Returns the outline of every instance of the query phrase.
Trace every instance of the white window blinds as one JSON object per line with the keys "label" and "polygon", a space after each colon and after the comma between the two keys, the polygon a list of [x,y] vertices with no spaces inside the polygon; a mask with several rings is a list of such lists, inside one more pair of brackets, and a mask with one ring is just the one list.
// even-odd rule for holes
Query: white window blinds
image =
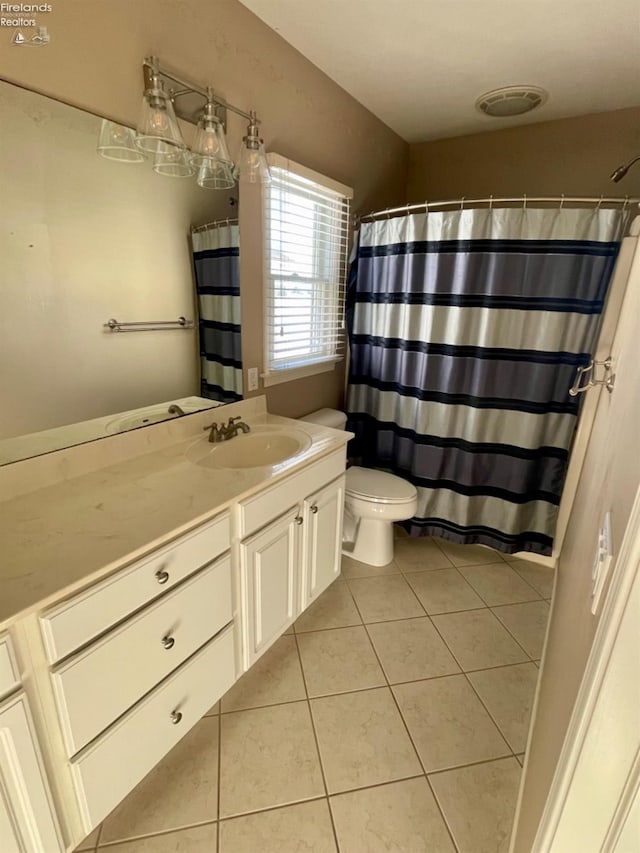
{"label": "white window blinds", "polygon": [[327,366],[341,358],[344,344],[344,304],[348,254],[350,189],[275,155],[270,155],[271,183],[266,186],[264,195],[265,233],[265,384],[279,372],[305,368]]}

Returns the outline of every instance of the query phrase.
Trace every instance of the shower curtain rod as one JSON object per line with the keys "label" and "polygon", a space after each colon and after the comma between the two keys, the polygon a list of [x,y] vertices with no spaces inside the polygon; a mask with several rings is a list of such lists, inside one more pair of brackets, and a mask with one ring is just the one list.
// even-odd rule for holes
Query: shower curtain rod
{"label": "shower curtain rod", "polygon": [[356,218],[356,223],[388,217],[394,214],[409,213],[413,211],[428,211],[440,208],[456,206],[462,210],[465,206],[488,205],[490,209],[496,204],[511,203],[522,204],[525,208],[528,203],[540,203],[557,204],[561,207],[565,204],[594,204],[598,206],[605,204],[613,204],[626,206],[635,204],[640,205],[640,198],[634,197],[577,197],[561,195],[562,196],[540,197],[523,195],[518,197],[513,197],[463,198],[428,203],[428,202],[400,206],[370,213]]}
{"label": "shower curtain rod", "polygon": [[191,226],[191,234],[212,228],[221,227],[229,225],[235,225],[239,224],[238,218],[231,219],[227,218],[202,224],[197,226]]}

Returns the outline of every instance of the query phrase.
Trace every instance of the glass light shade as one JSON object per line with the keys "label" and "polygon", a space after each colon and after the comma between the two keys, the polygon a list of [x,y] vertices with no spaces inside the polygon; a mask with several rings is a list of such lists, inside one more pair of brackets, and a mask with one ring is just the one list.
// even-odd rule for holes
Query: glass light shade
{"label": "glass light shade", "polygon": [[132,129],[103,118],[101,126],[97,151],[104,158],[121,162],[136,163],[143,162],[147,157],[137,148],[135,133]]}
{"label": "glass light shade", "polygon": [[236,166],[236,174],[239,182],[246,183],[256,183],[267,184],[271,182],[271,177],[262,141],[251,137],[245,138],[242,144]]}
{"label": "glass light shade", "polygon": [[233,188],[235,182],[232,165],[231,163],[218,160],[206,160],[200,167],[198,172],[197,183],[200,187],[207,189],[216,189],[220,190]]}
{"label": "glass light shade", "polygon": [[196,166],[201,167],[209,160],[217,160],[231,164],[232,160],[229,154],[224,131],[222,124],[217,118],[205,115],[198,120],[198,128],[191,158],[192,163]]}
{"label": "glass light shade", "polygon": [[163,144],[170,145],[180,148],[186,147],[177,122],[172,102],[165,92],[160,82],[156,87],[146,90],[143,97],[140,119],[138,124],[136,136],[136,144],[138,148],[146,152],[154,154],[162,150]]}
{"label": "glass light shade", "polygon": [[162,143],[160,149],[156,152],[154,160],[153,169],[156,173],[170,177],[183,178],[192,177],[195,173],[195,169],[190,161],[188,150],[164,143]]}

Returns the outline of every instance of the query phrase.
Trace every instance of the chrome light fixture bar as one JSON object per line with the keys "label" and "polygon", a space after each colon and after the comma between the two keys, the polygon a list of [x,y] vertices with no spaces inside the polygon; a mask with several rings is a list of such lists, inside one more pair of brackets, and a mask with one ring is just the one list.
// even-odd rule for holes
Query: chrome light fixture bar
{"label": "chrome light fixture bar", "polygon": [[[227,189],[233,185],[234,179],[251,182],[269,182],[270,176],[262,141],[259,137],[259,122],[254,111],[246,112],[216,95],[211,87],[204,87],[187,80],[162,65],[157,57],[146,57],[143,63],[143,72],[145,88],[141,116],[136,135],[136,144],[141,150],[155,155],[154,171],[175,177],[188,177],[198,168],[198,183],[201,187]],[[225,130],[227,110],[237,114],[249,122],[235,170],[227,148]],[[197,125],[198,130],[192,152],[188,152],[175,116]],[[183,157],[176,152],[171,154],[171,147],[186,151]],[[188,163],[196,169],[188,169]]]}

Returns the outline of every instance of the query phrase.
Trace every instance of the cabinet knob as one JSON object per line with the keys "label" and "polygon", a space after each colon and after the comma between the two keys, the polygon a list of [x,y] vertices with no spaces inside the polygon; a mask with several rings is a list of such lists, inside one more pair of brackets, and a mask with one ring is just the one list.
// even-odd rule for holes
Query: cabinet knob
{"label": "cabinet knob", "polygon": [[175,642],[175,638],[167,635],[162,638],[162,644],[165,649],[169,650],[174,646]]}
{"label": "cabinet knob", "polygon": [[166,583],[169,579],[169,573],[165,570],[161,568],[155,573],[155,577],[158,583],[162,585]]}
{"label": "cabinet knob", "polygon": [[296,524],[301,525],[303,524],[303,520],[302,516],[296,516],[295,520]]}
{"label": "cabinet knob", "polygon": [[317,514],[318,512],[318,506],[316,505],[314,505],[310,507],[310,512],[313,514]]}
{"label": "cabinet knob", "polygon": [[172,724],[176,725],[179,724],[182,719],[183,715],[180,711],[175,710],[171,712],[170,717]]}

